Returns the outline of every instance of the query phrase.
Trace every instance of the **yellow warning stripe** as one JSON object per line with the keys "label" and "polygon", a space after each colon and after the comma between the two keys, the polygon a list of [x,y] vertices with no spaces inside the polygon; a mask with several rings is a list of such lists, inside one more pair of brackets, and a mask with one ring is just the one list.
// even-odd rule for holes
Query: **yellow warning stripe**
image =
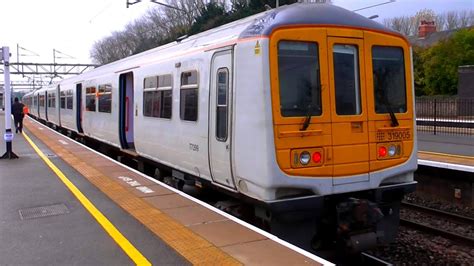
{"label": "yellow warning stripe", "polygon": [[474,160],[474,157],[470,156],[466,156],[450,154],[440,153],[434,152],[422,151],[418,151],[419,154],[434,155],[447,157],[460,158],[465,159],[469,159]]}
{"label": "yellow warning stripe", "polygon": [[24,137],[38,154],[52,170],[68,188],[81,203],[98,222],[104,229],[124,251],[128,255],[132,261],[138,265],[152,265],[121,233],[90,201],[86,197],[56,166],[51,162],[37,146],[27,135],[24,131],[23,133]]}

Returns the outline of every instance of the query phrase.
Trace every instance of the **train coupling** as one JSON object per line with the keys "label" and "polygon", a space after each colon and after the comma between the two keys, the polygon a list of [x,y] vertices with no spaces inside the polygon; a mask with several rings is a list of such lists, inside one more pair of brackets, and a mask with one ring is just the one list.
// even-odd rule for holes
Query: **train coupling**
{"label": "train coupling", "polygon": [[350,198],[345,201],[338,204],[336,209],[337,211],[337,237],[344,246],[344,249],[350,253],[358,253],[377,246],[379,236],[377,235],[376,230],[378,223],[385,217],[377,204],[365,199]]}

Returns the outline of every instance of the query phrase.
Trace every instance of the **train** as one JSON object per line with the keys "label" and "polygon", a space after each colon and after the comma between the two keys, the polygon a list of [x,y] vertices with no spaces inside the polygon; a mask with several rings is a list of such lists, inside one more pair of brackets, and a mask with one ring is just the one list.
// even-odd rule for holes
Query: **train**
{"label": "train", "polygon": [[184,184],[207,188],[226,193],[252,207],[256,218],[277,236],[312,250],[335,244],[354,253],[394,241],[399,223],[399,207],[404,195],[415,190],[414,172],[417,168],[412,49],[406,38],[399,33],[358,14],[330,4],[298,3],[269,10],[192,36],[184,36],[171,43],[122,59],[29,93],[22,99],[30,108],[30,116],[72,135],[94,140],[134,156],[137,161],[153,165],[157,178],[175,181],[181,188]]}

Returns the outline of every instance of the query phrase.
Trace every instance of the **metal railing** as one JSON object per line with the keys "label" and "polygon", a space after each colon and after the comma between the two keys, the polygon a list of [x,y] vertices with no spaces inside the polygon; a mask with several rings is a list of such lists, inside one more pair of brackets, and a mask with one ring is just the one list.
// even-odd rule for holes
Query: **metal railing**
{"label": "metal railing", "polygon": [[474,136],[474,98],[467,98],[463,99],[455,97],[422,97],[416,98],[415,111],[416,109],[417,130],[421,132],[427,132],[436,135],[457,135]]}

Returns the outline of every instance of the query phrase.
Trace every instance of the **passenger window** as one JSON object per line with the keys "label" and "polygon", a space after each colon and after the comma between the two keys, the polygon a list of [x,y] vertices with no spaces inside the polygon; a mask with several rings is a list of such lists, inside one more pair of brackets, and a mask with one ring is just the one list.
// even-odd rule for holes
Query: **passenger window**
{"label": "passenger window", "polygon": [[197,121],[198,113],[198,75],[197,71],[191,71],[189,72],[185,72],[181,74],[180,104],[180,116],[181,120],[190,121]]}
{"label": "passenger window", "polygon": [[90,87],[86,88],[86,111],[96,112],[96,88],[94,87]]}
{"label": "passenger window", "polygon": [[66,107],[66,93],[65,91],[61,91],[60,94],[60,107],[61,109],[65,109]]}
{"label": "passenger window", "polygon": [[67,92],[66,90],[66,108],[69,109],[73,109],[73,92],[72,90],[68,90]]}
{"label": "passenger window", "polygon": [[298,117],[310,115],[317,116],[322,115],[320,73],[318,49],[318,44],[313,42],[281,41],[278,44],[278,67],[279,73],[280,103],[281,115],[284,117]]}
{"label": "passenger window", "polygon": [[217,89],[216,98],[217,96],[216,103],[216,136],[217,140],[223,142],[227,141],[228,131],[228,98],[229,84],[229,80],[228,76],[229,72],[227,68],[220,68],[217,72],[217,84],[216,91]]}
{"label": "passenger window", "polygon": [[375,113],[389,113],[390,108],[395,113],[404,113],[407,111],[406,100],[406,91],[405,68],[403,49],[398,47],[391,47],[373,46],[372,51],[373,79],[374,83]]}
{"label": "passenger window", "polygon": [[145,78],[144,83],[143,114],[145,116],[171,119],[172,111],[172,75],[162,75],[160,76],[156,76]]}
{"label": "passenger window", "polygon": [[55,93],[48,93],[48,102],[47,107],[50,108],[54,108],[56,107],[55,100]]}
{"label": "passenger window", "polygon": [[111,113],[112,103],[111,105],[112,99],[112,88],[111,84],[106,84],[102,85],[98,85],[98,111],[101,112],[107,113]]}
{"label": "passenger window", "polygon": [[336,44],[333,48],[334,75],[336,102],[336,111],[338,115],[356,115],[361,114],[361,98],[360,94],[359,65],[358,47],[355,45]]}

